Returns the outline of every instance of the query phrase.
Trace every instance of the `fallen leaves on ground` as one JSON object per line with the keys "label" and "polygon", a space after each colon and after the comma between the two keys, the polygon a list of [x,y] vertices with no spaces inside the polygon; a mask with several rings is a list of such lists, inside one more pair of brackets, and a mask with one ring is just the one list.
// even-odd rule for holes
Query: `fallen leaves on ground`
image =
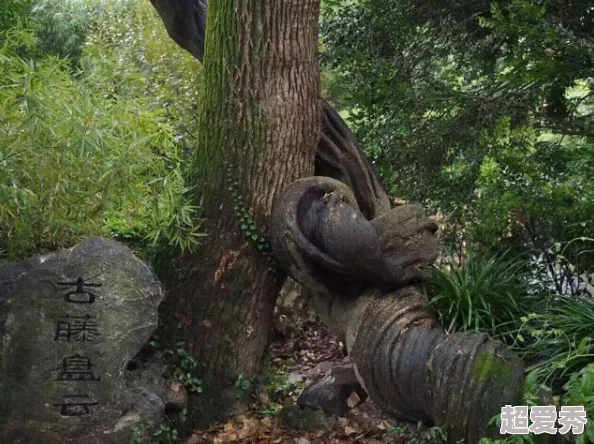
{"label": "fallen leaves on ground", "polygon": [[302,433],[285,430],[279,427],[276,420],[267,417],[258,418],[256,414],[251,412],[247,414],[238,416],[223,424],[204,431],[197,431],[187,440],[185,444],[201,444],[210,443],[215,444],[238,443],[278,443],[317,444],[326,443],[330,444],[347,443],[397,443],[402,442],[390,436],[385,431],[375,426],[361,426],[352,420],[345,418],[339,418],[334,421],[334,427],[329,431],[322,431],[307,433]]}
{"label": "fallen leaves on ground", "polygon": [[[293,404],[296,400],[296,396],[288,396],[280,403],[271,403],[269,394],[261,391],[255,398],[248,412],[207,430],[195,431],[185,444],[218,444],[235,443],[258,444],[324,444],[363,443],[368,444],[407,443],[414,439],[419,443],[426,442],[420,438],[421,429],[414,425],[399,423],[384,413],[371,401],[359,404],[349,412],[347,418],[330,418],[331,430],[306,433],[287,430],[280,427],[276,415],[272,416],[262,413],[262,406],[273,406],[276,411],[286,405]],[[339,364],[347,361],[345,347],[337,337],[330,333],[325,325],[319,321],[309,322],[302,326],[299,334],[282,342],[274,342],[269,348],[272,363],[277,366],[287,368],[289,374],[312,375],[317,368],[329,368],[331,363]],[[395,425],[399,425],[399,434],[390,433]],[[353,405],[358,403],[353,400]]]}

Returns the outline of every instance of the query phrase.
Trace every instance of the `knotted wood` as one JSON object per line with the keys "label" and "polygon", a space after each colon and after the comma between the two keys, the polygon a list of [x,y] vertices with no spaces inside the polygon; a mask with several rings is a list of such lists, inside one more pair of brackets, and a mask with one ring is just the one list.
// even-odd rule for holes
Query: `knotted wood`
{"label": "knotted wood", "polygon": [[[486,425],[504,404],[515,404],[519,394],[523,372],[522,362],[498,341],[491,340],[484,334],[462,333],[447,335],[429,308],[426,297],[414,286],[427,277],[426,272],[437,254],[437,241],[434,236],[435,226],[423,216],[420,206],[404,206],[391,210],[387,194],[374,167],[358,145],[347,125],[331,105],[322,99],[321,135],[315,154],[315,175],[319,176],[296,182],[281,192],[273,210],[271,234],[276,256],[289,274],[311,291],[319,312],[334,331],[343,335],[362,384],[382,408],[404,419],[442,425],[449,429],[454,439],[464,438],[471,444],[490,433]],[[202,61],[207,10],[206,0],[150,0],[161,16],[170,35],[181,46]]]}

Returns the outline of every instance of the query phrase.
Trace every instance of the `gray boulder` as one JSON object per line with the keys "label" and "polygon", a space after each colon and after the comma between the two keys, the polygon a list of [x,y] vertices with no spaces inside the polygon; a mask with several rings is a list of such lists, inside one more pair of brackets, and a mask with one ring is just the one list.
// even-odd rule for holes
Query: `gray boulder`
{"label": "gray boulder", "polygon": [[329,369],[324,376],[307,387],[300,395],[297,401],[298,405],[315,409],[322,409],[327,415],[340,416],[345,416],[352,407],[348,402],[355,393],[361,401],[367,399],[367,394],[361,386],[357,378],[352,364],[346,364],[344,365],[337,365]]}
{"label": "gray boulder", "polygon": [[[157,309],[163,294],[161,286],[151,270],[126,247],[116,242],[100,238],[90,238],[71,248],[0,268],[0,442],[9,444],[122,443],[135,423],[126,418],[142,417],[145,413],[154,418],[161,416],[156,410],[164,408],[151,387],[143,388],[127,386],[127,365],[147,341],[157,325]],[[147,412],[142,412],[143,406],[149,406]]]}
{"label": "gray boulder", "polygon": [[329,431],[332,428],[327,418],[322,410],[305,407],[301,407],[297,405],[290,405],[283,408],[279,413],[278,420],[281,427],[285,429],[300,432],[313,432],[321,430]]}

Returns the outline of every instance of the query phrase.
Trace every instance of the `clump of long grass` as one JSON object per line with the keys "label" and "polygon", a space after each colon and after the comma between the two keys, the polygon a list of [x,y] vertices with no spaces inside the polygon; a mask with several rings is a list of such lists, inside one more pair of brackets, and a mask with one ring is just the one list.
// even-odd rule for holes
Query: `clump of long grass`
{"label": "clump of long grass", "polygon": [[542,300],[540,307],[534,307],[535,311],[526,316],[520,317],[521,325],[516,336],[516,345],[527,363],[527,371],[532,372],[544,381],[561,378],[580,369],[588,363],[594,361],[594,304],[588,300],[567,296],[554,295]]}
{"label": "clump of long grass", "polygon": [[510,342],[515,338],[514,333],[518,326],[520,317],[528,314],[531,301],[531,297],[525,277],[527,262],[519,258],[510,258],[503,254],[487,256],[470,252],[462,263],[436,269],[431,279],[426,286],[427,295],[442,324],[448,332],[470,330],[486,332],[492,336]]}

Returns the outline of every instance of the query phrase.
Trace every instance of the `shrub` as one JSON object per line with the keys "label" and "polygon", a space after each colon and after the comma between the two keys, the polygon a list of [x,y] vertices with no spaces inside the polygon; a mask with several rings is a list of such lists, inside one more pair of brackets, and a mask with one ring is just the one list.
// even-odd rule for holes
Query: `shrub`
{"label": "shrub", "polygon": [[587,416],[587,422],[585,426],[584,433],[576,436],[576,444],[585,444],[594,442],[594,363],[590,363],[584,367],[578,372],[573,373],[564,388],[566,391],[563,401],[563,405],[577,405],[584,406]]}
{"label": "shrub", "polygon": [[[172,59],[186,60],[182,50],[162,54],[165,61],[148,81],[144,71],[132,58],[122,58],[123,49],[131,47],[126,39],[115,42],[104,37],[95,27],[83,49],[78,70],[73,73],[71,61],[55,55],[39,55],[34,32],[13,27],[0,49],[0,211],[0,251],[5,259],[14,260],[68,246],[89,235],[105,235],[146,244],[170,244],[182,250],[195,247],[201,235],[194,220],[197,210],[186,198],[189,194],[183,178],[184,152],[191,127],[185,128],[183,136],[173,114],[164,109],[162,99],[166,92],[172,108],[176,108],[177,90],[173,86],[168,90],[165,75],[183,77],[179,71],[168,71]],[[137,35],[155,27],[163,28],[154,14],[149,17],[145,3],[131,2],[142,11],[144,21],[142,31],[131,27],[126,35]],[[136,44],[138,54],[163,36],[150,32],[145,41]],[[150,95],[151,83],[162,79],[157,99]],[[179,99],[180,109],[187,110],[185,99]],[[22,54],[37,54],[37,58],[25,58]],[[188,82],[197,79],[187,71]]]}
{"label": "shrub", "polygon": [[63,58],[70,58],[74,67],[82,54],[83,46],[90,23],[90,18],[87,7],[83,2],[74,0],[42,0],[37,2],[32,11],[32,25],[37,33],[39,49],[42,54],[50,54],[57,55]]}

